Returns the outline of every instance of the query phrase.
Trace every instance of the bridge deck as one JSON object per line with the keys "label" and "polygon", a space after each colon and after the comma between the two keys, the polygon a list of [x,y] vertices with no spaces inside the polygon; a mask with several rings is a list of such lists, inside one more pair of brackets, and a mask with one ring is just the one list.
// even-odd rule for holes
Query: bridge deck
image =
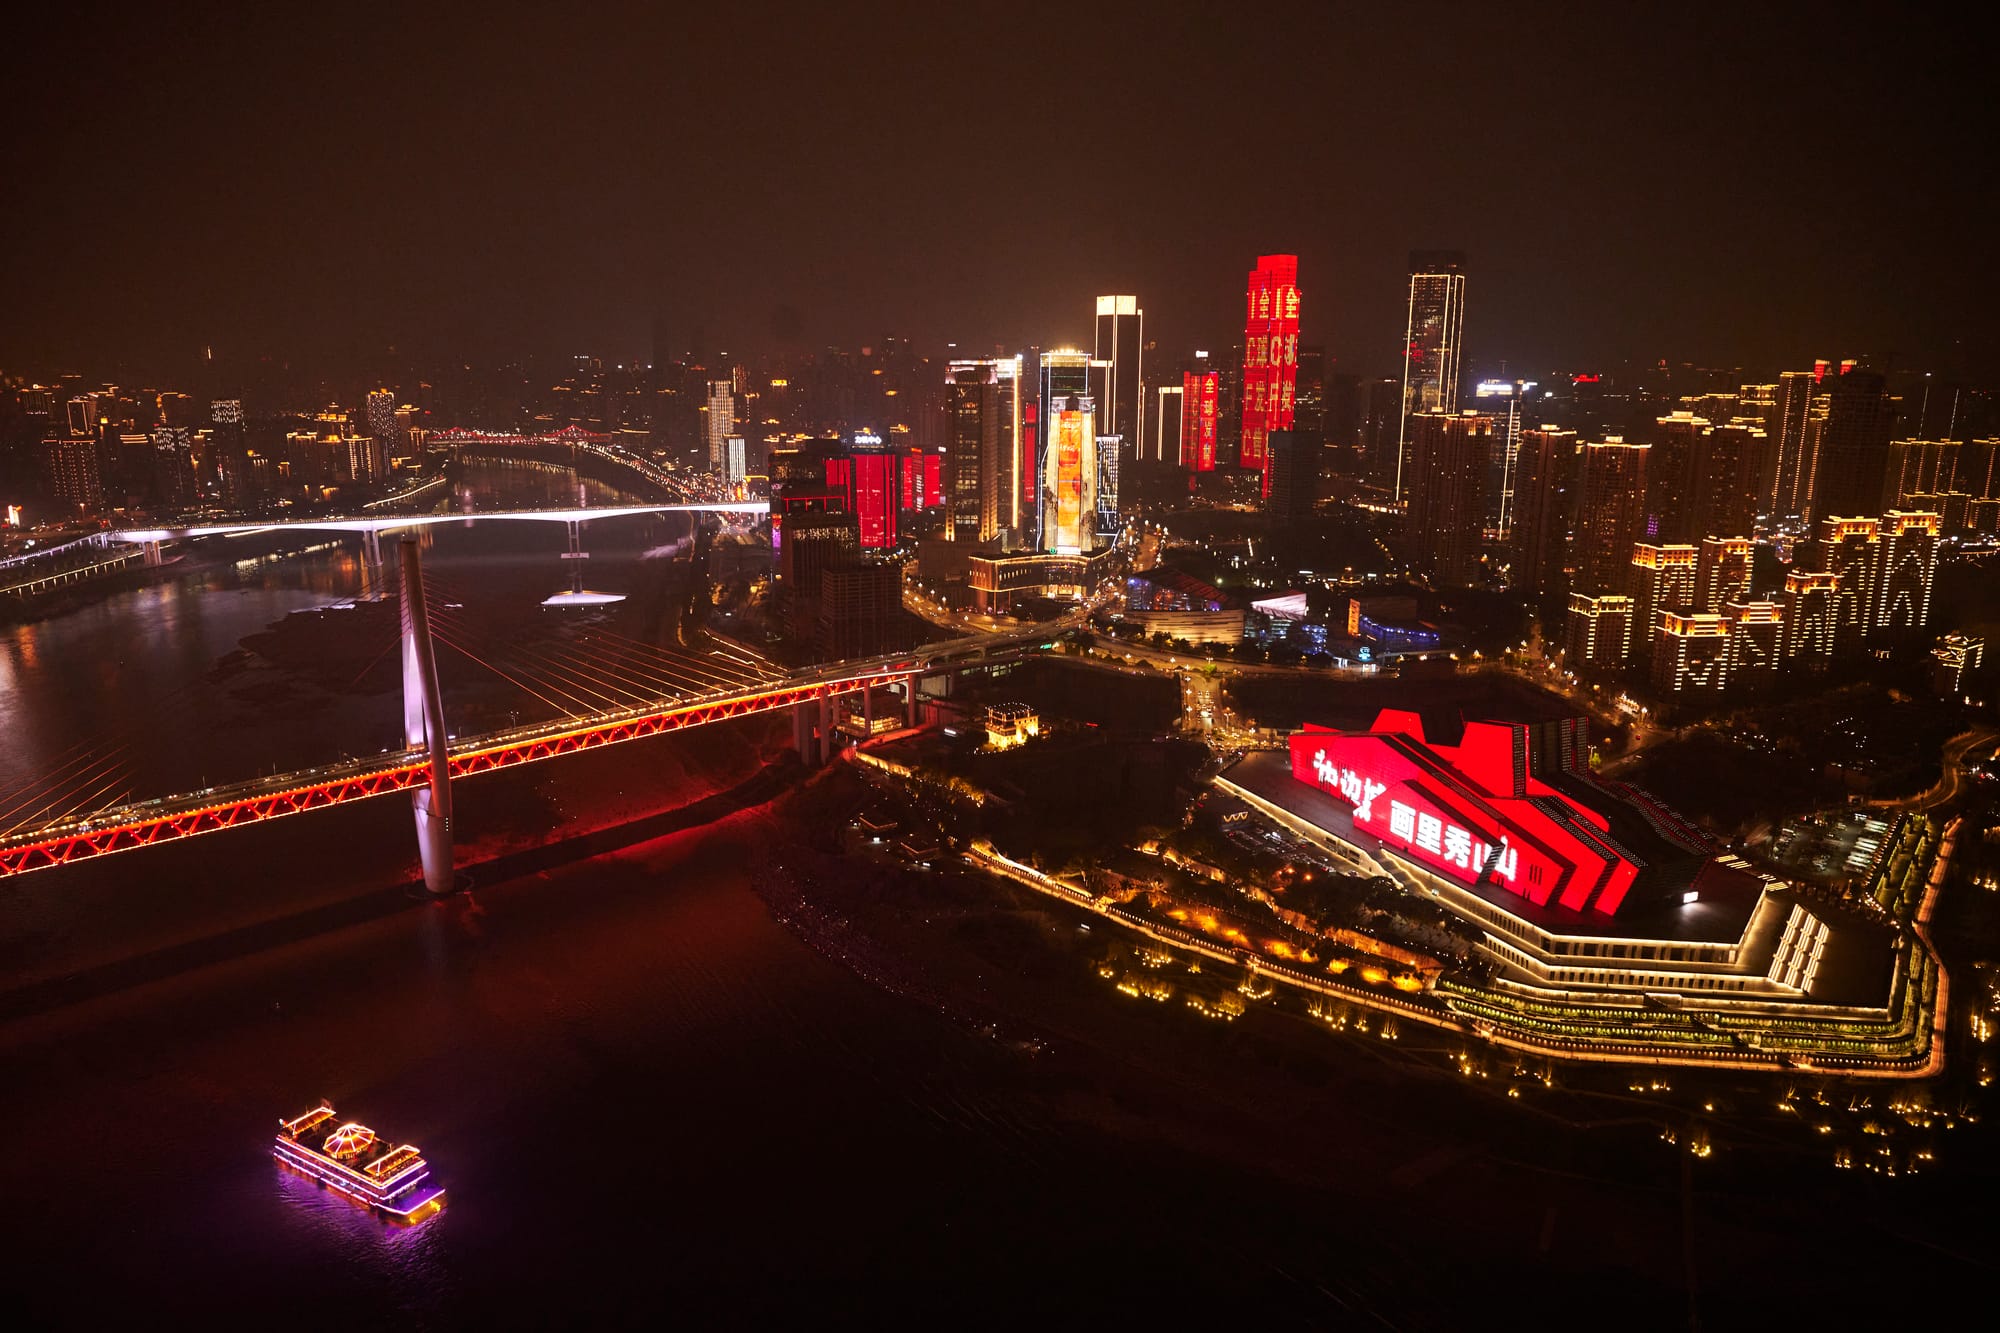
{"label": "bridge deck", "polygon": [[[0,878],[418,787],[427,782],[430,767],[418,750],[387,754],[275,777],[111,808],[0,840]],[[583,721],[570,720],[462,740],[452,745],[449,775],[458,778],[639,738],[778,709],[802,702],[906,679],[917,673],[914,661],[805,680],[793,679],[597,716]]]}

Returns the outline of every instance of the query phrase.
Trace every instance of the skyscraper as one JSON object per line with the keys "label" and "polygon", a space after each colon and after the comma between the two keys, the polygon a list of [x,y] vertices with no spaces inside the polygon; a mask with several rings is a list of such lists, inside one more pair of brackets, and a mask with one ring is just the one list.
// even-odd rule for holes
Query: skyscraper
{"label": "skyscraper", "polygon": [[1768,507],[1774,518],[1803,518],[1809,508],[1811,483],[1809,461],[1805,446],[1806,424],[1814,391],[1828,364],[1822,360],[1815,371],[1783,372],[1776,390],[1774,444],[1769,472],[1771,477]]}
{"label": "skyscraper", "polygon": [[1192,472],[1213,472],[1217,458],[1217,430],[1219,403],[1219,374],[1212,370],[1183,372],[1181,445],[1180,462],[1183,469]]}
{"label": "skyscraper", "polygon": [[1888,447],[1895,423],[1895,401],[1886,394],[1882,375],[1853,368],[1852,362],[1844,362],[1838,375],[1826,377],[1815,387],[1805,425],[1804,453],[1808,472],[1807,513],[1815,517],[1880,513],[1882,487],[1888,464]]}
{"label": "skyscraper", "polygon": [[1143,315],[1135,295],[1099,296],[1096,303],[1095,359],[1109,366],[1103,400],[1099,405],[1099,434],[1122,436],[1129,455],[1137,456],[1144,446]]}
{"label": "skyscraper", "polygon": [[59,503],[93,512],[103,506],[104,498],[98,454],[98,441],[92,436],[51,437],[43,442],[43,467],[49,489]]}
{"label": "skyscraper", "polygon": [[1433,411],[1418,414],[1413,423],[1408,532],[1412,535],[1413,554],[1440,585],[1463,586],[1480,582],[1480,563],[1486,520],[1489,461],[1495,445],[1494,418],[1486,413]]}
{"label": "skyscraper", "polygon": [[1465,287],[1465,256],[1459,251],[1420,251],[1410,254],[1410,282],[1404,346],[1405,362],[1393,500],[1402,503],[1407,482],[1405,477],[1412,419],[1419,413],[1457,410]]}
{"label": "skyscraper", "polygon": [[1584,444],[1580,461],[1574,524],[1574,590],[1594,594],[1622,590],[1634,544],[1641,538],[1644,526],[1647,465],[1650,446],[1611,437],[1604,441]]}
{"label": "skyscraper", "polygon": [[1560,592],[1568,550],[1570,510],[1578,448],[1575,432],[1546,428],[1522,431],[1516,453],[1514,518],[1511,523],[1512,576],[1514,585],[1538,599]]}
{"label": "skyscraper", "polygon": [[705,439],[708,466],[711,471],[721,474],[726,466],[726,440],[735,432],[733,379],[716,379],[709,382],[707,398],[707,415],[705,425]]}
{"label": "skyscraper", "polygon": [[1317,463],[1321,447],[1296,431],[1272,431],[1268,438],[1270,487],[1269,512],[1282,523],[1296,523],[1310,516],[1317,496]]}
{"label": "skyscraper", "polygon": [[1180,461],[1184,422],[1184,404],[1186,389],[1184,382],[1156,386],[1154,400],[1148,410],[1148,439],[1140,444],[1139,455],[1154,462]]}
{"label": "skyscraper", "polygon": [[[1077,349],[1059,347],[1039,354],[1039,373],[1036,450],[1029,479],[1034,489],[1033,544],[1040,549],[1052,549],[1047,538],[1049,519],[1047,509],[1050,456],[1055,443],[1056,415],[1060,400],[1084,399],[1092,403],[1093,419],[1084,438],[1093,473],[1091,508],[1095,506],[1094,480],[1095,438],[1102,433],[1097,427],[1097,401],[1109,383],[1109,365]],[[1024,521],[1030,517],[1024,510]]]}
{"label": "skyscraper", "polygon": [[1294,423],[1300,303],[1296,255],[1264,255],[1249,275],[1242,375],[1240,464],[1262,474],[1261,493],[1267,498],[1270,492],[1268,437],[1272,430],[1291,430]]}
{"label": "skyscraper", "polygon": [[368,432],[382,447],[389,457],[400,457],[404,452],[397,425],[395,393],[387,388],[379,388],[367,394],[365,407]]}
{"label": "skyscraper", "polygon": [[945,458],[948,517],[945,535],[952,540],[988,541],[1019,525],[1021,451],[1020,360],[1016,358],[953,361],[948,365],[946,396],[946,441]]}
{"label": "skyscraper", "polygon": [[1684,538],[1692,542],[1708,536],[1749,537],[1755,531],[1760,495],[1760,480],[1770,448],[1769,434],[1752,422],[1741,419],[1709,426],[1694,440]]}
{"label": "skyscraper", "polygon": [[1041,509],[1041,548],[1047,552],[1071,554],[1094,548],[1097,516],[1096,493],[1097,453],[1094,400],[1085,395],[1059,395],[1051,400],[1046,422]]}

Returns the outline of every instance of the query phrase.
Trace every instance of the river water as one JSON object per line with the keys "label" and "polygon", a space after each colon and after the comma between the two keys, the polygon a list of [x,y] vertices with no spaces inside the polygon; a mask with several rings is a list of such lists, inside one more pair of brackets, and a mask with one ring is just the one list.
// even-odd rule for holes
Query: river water
{"label": "river water", "polygon": [[[1912,1235],[1914,1208],[1843,1177],[1841,1195],[1682,1175],[1671,1153],[1617,1166],[1628,1139],[1604,1147],[1348,1040],[1299,1035],[1261,1013],[1225,1028],[1140,1008],[1051,964],[999,988],[987,954],[940,933],[937,971],[959,973],[968,1003],[1006,991],[1047,1040],[1028,1045],[855,975],[767,909],[753,878],[784,832],[757,775],[783,742],[781,722],[752,720],[479,778],[458,789],[470,891],[443,903],[414,903],[408,806],[387,799],[24,878],[0,889],[0,1183],[9,1302],[29,1326],[178,1325],[528,1327],[590,1323],[883,1323],[1273,1316],[1286,1325],[1453,1328],[1532,1307],[1536,1322],[1730,1326],[1780,1312],[1907,1301],[1907,1284],[1980,1271],[1946,1228]],[[149,776],[255,772],[261,739],[308,754],[394,722],[393,691],[347,693],[218,670],[242,640],[293,610],[367,592],[368,572],[345,550],[200,571],[5,633],[0,700],[10,770],[35,772],[92,728],[132,737]],[[395,1230],[271,1164],[269,1135],[320,1097],[423,1149],[452,1193],[445,1214],[416,1230]],[[425,557],[449,581],[495,601],[531,602],[562,585],[561,529],[488,525],[440,532]],[[592,584],[632,592],[639,623],[647,591],[676,577],[667,524],[592,534]],[[494,505],[553,479],[476,476],[474,499]],[[693,804],[693,812],[589,842],[585,832]],[[1834,1243],[1866,1247],[1868,1273],[1826,1268]],[[1075,927],[1028,913],[1031,934]]]}

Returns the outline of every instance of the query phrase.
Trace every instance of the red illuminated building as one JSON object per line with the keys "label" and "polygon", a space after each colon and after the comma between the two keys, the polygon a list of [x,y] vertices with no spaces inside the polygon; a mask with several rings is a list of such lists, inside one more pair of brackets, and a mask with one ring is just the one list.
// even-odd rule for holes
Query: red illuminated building
{"label": "red illuminated building", "polygon": [[1270,485],[1269,434],[1293,428],[1300,298],[1297,282],[1297,257],[1293,255],[1265,255],[1249,275],[1244,346],[1240,465],[1262,473],[1262,493],[1268,498]]}
{"label": "red illuminated building", "polygon": [[860,546],[866,550],[885,550],[898,545],[898,514],[903,507],[900,477],[902,458],[889,452],[852,451],[826,460],[827,488],[841,493],[846,511],[857,516]]}
{"label": "red illuminated building", "polygon": [[1519,896],[1534,905],[1611,916],[1631,897],[1686,899],[1714,853],[1713,845],[1664,808],[1630,789],[1599,783],[1586,776],[1581,720],[1542,724],[1468,721],[1456,745],[1427,740],[1423,721],[1414,713],[1385,709],[1369,732],[1345,733],[1312,726],[1290,738],[1291,776],[1331,795],[1347,807],[1355,830],[1435,873],[1462,884]]}
{"label": "red illuminated building", "polygon": [[1219,375],[1213,371],[1203,373],[1185,372],[1183,376],[1182,415],[1180,465],[1185,471],[1212,472],[1216,465]]}

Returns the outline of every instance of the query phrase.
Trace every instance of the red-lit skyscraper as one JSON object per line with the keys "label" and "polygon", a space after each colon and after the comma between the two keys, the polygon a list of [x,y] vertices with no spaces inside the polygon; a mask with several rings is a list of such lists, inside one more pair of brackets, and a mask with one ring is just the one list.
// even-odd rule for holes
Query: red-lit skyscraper
{"label": "red-lit skyscraper", "polygon": [[1256,269],[1249,274],[1244,348],[1240,462],[1246,468],[1254,468],[1262,474],[1262,493],[1268,498],[1270,483],[1268,437],[1272,430],[1292,430],[1296,381],[1300,294],[1297,285],[1297,257],[1293,255],[1260,255]]}
{"label": "red-lit skyscraper", "polygon": [[1216,455],[1219,376],[1215,371],[1191,372],[1183,373],[1182,414],[1180,465],[1185,471],[1210,472],[1215,469]]}

